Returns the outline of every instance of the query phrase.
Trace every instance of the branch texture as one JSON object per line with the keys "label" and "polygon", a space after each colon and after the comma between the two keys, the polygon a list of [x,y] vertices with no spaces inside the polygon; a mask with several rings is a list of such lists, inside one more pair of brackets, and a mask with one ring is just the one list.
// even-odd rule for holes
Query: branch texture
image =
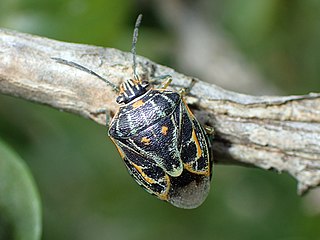
{"label": "branch texture", "polygon": [[[274,169],[280,172],[285,171],[289,173],[298,180],[298,192],[302,193],[311,188],[320,185],[320,94],[312,93],[307,95],[278,97],[264,96],[257,97],[228,91],[213,85],[197,81],[186,99],[201,123],[214,127],[215,133],[213,144],[213,154],[216,162],[256,166],[265,169]],[[130,54],[114,49],[77,44],[67,43],[2,29],[0,33],[0,93],[18,97],[31,101],[48,105],[57,109],[74,113],[90,119],[104,126],[106,119],[105,111],[108,117],[113,115],[118,107],[115,101],[116,96],[110,87],[94,76],[75,68],[58,63],[51,58],[61,58],[78,63],[94,71],[117,85],[124,80],[132,76],[132,58]],[[137,57],[138,73],[142,78],[149,79],[156,76],[171,75],[173,79],[172,87],[176,88],[187,87],[190,83],[192,78],[176,72],[172,69],[157,64],[143,57]]]}

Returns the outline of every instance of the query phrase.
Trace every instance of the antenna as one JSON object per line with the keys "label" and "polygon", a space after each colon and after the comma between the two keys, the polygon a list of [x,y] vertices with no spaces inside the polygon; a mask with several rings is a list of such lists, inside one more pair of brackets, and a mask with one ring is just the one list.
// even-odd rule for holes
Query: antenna
{"label": "antenna", "polygon": [[119,88],[114,84],[101,76],[93,71],[81,65],[74,62],[59,58],[54,57],[50,58],[58,62],[59,63],[67,65],[78,69],[93,75],[100,79],[106,83],[113,88],[114,91],[119,92]]}
{"label": "antenna", "polygon": [[[119,93],[119,88],[114,84],[101,76],[93,71],[77,63],[60,58],[54,57],[51,58],[59,63],[73,67],[93,75],[100,79],[106,83],[113,88],[113,90]],[[135,79],[139,81],[139,77],[136,71],[136,45],[138,37],[138,33],[139,27],[141,23],[142,18],[142,14],[139,14],[136,21],[134,30],[133,37],[131,52],[133,56],[133,74]]]}
{"label": "antenna", "polygon": [[142,14],[139,14],[136,21],[133,36],[131,52],[133,56],[133,74],[135,79],[138,80],[139,78],[139,77],[136,71],[136,45],[138,38],[138,33],[142,18]]}

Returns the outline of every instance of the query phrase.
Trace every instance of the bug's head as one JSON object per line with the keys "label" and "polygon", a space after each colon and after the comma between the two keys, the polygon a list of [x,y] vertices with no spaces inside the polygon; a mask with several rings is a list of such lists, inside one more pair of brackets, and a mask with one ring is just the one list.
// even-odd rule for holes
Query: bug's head
{"label": "bug's head", "polygon": [[132,46],[131,51],[133,58],[133,67],[132,65],[134,78],[133,79],[129,79],[123,82],[120,86],[119,92],[119,96],[117,97],[116,102],[120,104],[123,103],[125,104],[130,102],[131,101],[147,92],[149,84],[147,81],[142,81],[140,80],[136,70],[136,45],[138,37],[138,31],[141,21],[142,17],[141,13],[137,19],[135,25],[133,36]]}
{"label": "bug's head", "polygon": [[120,104],[124,103],[124,104],[128,103],[138,97],[142,95],[146,92],[147,92],[149,84],[147,81],[141,81],[137,79],[128,79],[121,84],[120,87],[119,95],[116,100],[117,103]]}

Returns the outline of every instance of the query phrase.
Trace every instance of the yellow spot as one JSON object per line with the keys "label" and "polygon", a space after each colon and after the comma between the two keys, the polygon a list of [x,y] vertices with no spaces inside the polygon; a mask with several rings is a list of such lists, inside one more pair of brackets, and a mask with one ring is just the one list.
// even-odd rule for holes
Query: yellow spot
{"label": "yellow spot", "polygon": [[202,150],[197,137],[194,128],[192,131],[192,140],[195,142],[197,150],[197,158],[200,158],[202,155]]}
{"label": "yellow spot", "polygon": [[145,102],[141,99],[142,100],[139,100],[133,103],[132,106],[133,108],[137,108],[143,105],[144,103]]}
{"label": "yellow spot", "polygon": [[162,126],[161,132],[163,135],[167,135],[168,127],[166,126]]}
{"label": "yellow spot", "polygon": [[141,167],[136,164],[132,162],[131,162],[132,164],[136,169],[148,183],[153,184],[157,183],[156,182],[155,180],[147,176],[143,171],[142,167]]}
{"label": "yellow spot", "polygon": [[142,137],[141,140],[141,142],[145,144],[145,145],[149,145],[151,140],[150,139],[146,137]]}

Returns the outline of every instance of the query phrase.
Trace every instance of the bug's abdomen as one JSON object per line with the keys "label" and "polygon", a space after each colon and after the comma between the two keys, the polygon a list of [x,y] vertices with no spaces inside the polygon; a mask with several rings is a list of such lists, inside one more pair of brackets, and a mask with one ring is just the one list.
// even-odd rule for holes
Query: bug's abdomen
{"label": "bug's abdomen", "polygon": [[136,182],[149,192],[156,195],[163,200],[168,200],[168,195],[170,187],[170,178],[154,161],[150,161],[150,159],[141,155],[141,154],[130,147],[121,143],[115,139],[115,143],[117,144],[119,152],[122,153],[124,162],[130,174],[135,180]]}
{"label": "bug's abdomen", "polygon": [[[132,103],[119,111],[119,120],[115,120],[108,133],[123,144],[138,152],[142,156],[155,163],[171,176],[179,176],[183,170],[183,166],[180,155],[179,141],[180,128],[180,112],[181,98],[178,93],[169,91],[160,92],[159,90],[151,90],[142,98]],[[127,123],[119,121],[127,117]],[[140,125],[136,128],[133,127],[133,122]],[[128,133],[127,137],[122,136]],[[111,135],[116,133],[116,136]],[[137,121],[132,121],[134,119]]]}

